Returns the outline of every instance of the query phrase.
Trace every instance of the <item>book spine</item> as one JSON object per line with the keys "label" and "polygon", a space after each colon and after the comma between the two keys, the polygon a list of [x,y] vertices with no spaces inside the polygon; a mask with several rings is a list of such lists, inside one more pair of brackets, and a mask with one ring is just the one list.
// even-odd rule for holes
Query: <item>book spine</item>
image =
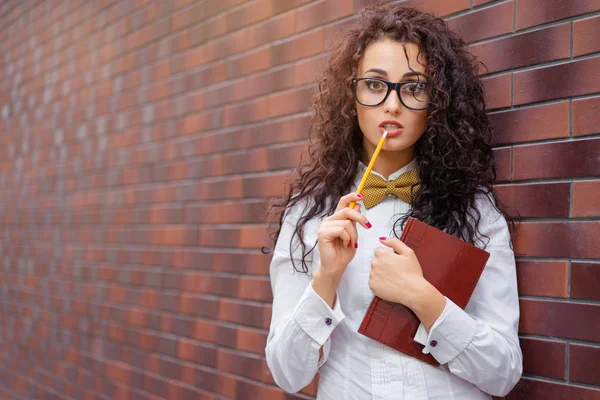
{"label": "book spine", "polygon": [[362,322],[358,330],[359,333],[365,334],[367,331],[370,322],[371,322],[373,315],[373,313],[379,302],[379,298],[378,297],[374,297],[374,298],[371,302],[366,312]]}

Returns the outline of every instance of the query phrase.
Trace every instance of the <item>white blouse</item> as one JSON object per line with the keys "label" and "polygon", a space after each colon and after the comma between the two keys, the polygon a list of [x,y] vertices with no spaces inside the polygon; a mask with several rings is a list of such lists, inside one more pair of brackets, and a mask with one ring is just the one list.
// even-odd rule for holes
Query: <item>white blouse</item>
{"label": "white blouse", "polygon": [[[480,232],[490,238],[486,248],[490,257],[466,309],[462,310],[448,299],[444,310],[428,333],[421,324],[414,339],[424,345],[423,353],[430,353],[442,366],[436,367],[408,356],[358,333],[358,329],[374,295],[368,284],[374,249],[381,246],[379,236],[392,236],[393,222],[411,207],[394,196],[385,198],[381,203],[369,209],[362,207],[361,211],[373,227],[367,230],[358,225],[358,247],[355,257],[348,266],[337,288],[336,302],[333,309],[314,291],[311,284],[312,276],[319,266],[318,246],[308,257],[309,274],[295,272],[290,259],[290,239],[303,207],[298,205],[286,213],[270,267],[273,296],[272,318],[266,348],[266,361],[276,383],[287,392],[296,392],[309,384],[320,370],[318,400],[360,399],[405,400],[441,399],[446,400],[476,400],[506,395],[520,379],[522,371],[522,356],[518,339],[519,308],[514,254],[509,245],[509,231],[504,217],[483,198],[478,199],[477,206],[481,214]],[[316,241],[320,219],[314,219],[305,224],[305,242],[310,249]],[[415,160],[390,176],[389,181],[416,166]],[[297,266],[301,265],[301,253],[298,247],[293,255]],[[365,168],[362,163],[353,190],[358,186]],[[324,356],[319,363],[319,350],[322,345]]]}

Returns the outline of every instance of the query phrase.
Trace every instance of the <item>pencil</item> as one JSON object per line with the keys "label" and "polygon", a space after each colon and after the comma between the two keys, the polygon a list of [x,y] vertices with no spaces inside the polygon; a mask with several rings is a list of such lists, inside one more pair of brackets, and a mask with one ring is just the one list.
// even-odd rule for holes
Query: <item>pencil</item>
{"label": "pencil", "polygon": [[[367,179],[382,148],[386,138],[387,138],[388,132],[387,130],[384,130],[383,134],[377,146],[366,170],[357,189],[356,193],[359,194],[361,193],[363,189]],[[349,206],[350,209],[354,209],[357,201],[353,201]]]}

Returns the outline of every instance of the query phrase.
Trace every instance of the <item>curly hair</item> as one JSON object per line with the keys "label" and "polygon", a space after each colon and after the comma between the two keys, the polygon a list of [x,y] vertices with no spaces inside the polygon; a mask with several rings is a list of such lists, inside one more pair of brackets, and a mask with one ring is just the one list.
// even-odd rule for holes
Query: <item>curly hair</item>
{"label": "curly hair", "polygon": [[484,194],[496,209],[504,214],[494,196],[492,184],[496,177],[491,141],[492,128],[486,113],[483,88],[477,74],[478,64],[460,37],[449,29],[445,21],[430,14],[402,6],[376,5],[363,9],[353,24],[335,44],[318,86],[309,127],[309,158],[297,168],[287,194],[275,208],[279,210],[279,226],[273,237],[276,242],[280,232],[285,210],[300,203],[305,205],[290,242],[290,253],[296,234],[302,247],[302,265],[293,267],[299,272],[308,272],[306,257],[317,246],[316,242],[310,249],[304,242],[304,227],[309,220],[333,214],[340,197],[350,192],[364,154],[362,135],[357,119],[352,114],[355,104],[351,80],[356,77],[359,61],[368,45],[386,37],[401,43],[415,43],[426,58],[426,70],[431,87],[429,114],[424,133],[414,145],[421,190],[413,194],[411,211],[395,220],[393,231],[395,235],[411,216],[473,244],[478,237],[478,227],[481,216],[475,205],[477,194]]}

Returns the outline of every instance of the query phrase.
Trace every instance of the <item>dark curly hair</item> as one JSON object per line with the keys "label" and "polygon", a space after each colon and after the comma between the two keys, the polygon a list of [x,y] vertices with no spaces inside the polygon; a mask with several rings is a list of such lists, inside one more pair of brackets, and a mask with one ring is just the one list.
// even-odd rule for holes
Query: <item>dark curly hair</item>
{"label": "dark curly hair", "polygon": [[308,220],[333,214],[340,197],[350,192],[359,168],[359,161],[364,158],[362,135],[357,119],[351,113],[355,106],[351,80],[356,77],[359,60],[369,44],[387,38],[403,43],[416,43],[427,60],[426,70],[431,86],[431,102],[425,131],[415,145],[415,155],[419,173],[420,190],[413,194],[411,210],[394,223],[394,234],[398,236],[397,229],[404,225],[409,215],[473,244],[479,236],[478,227],[481,216],[475,205],[476,196],[484,195],[498,211],[502,211],[493,193],[492,183],[496,178],[491,142],[492,128],[486,113],[483,88],[477,73],[479,64],[467,50],[465,43],[458,35],[449,30],[445,21],[430,14],[402,6],[376,5],[363,9],[353,24],[334,46],[323,76],[319,82],[309,129],[309,159],[297,168],[286,197],[275,208],[279,214],[279,226],[274,235],[274,241],[278,238],[285,210],[299,203],[305,204],[290,244],[290,252],[296,234],[302,247],[302,265],[293,267],[300,272],[308,272],[306,257],[315,248],[316,242],[309,250],[304,242],[304,227]]}

